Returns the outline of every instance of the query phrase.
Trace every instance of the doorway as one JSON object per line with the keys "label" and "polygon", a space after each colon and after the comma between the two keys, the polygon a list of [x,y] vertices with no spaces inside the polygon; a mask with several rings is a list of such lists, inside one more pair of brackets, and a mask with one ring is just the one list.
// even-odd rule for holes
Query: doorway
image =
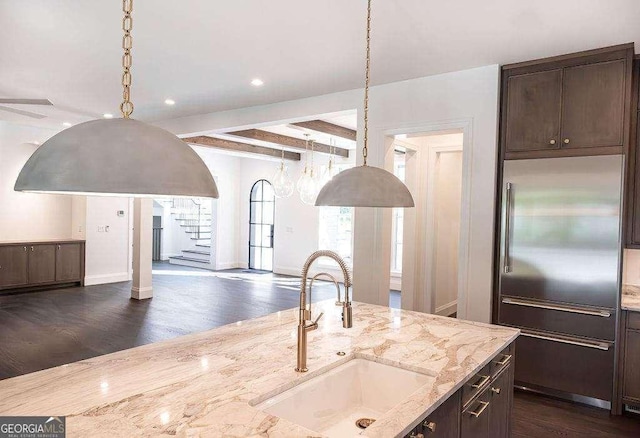
{"label": "doorway", "polygon": [[261,179],[256,182],[252,187],[250,194],[250,219],[249,242],[249,269],[268,271],[273,271],[273,265],[274,231],[275,207],[275,196],[272,185],[267,180]]}

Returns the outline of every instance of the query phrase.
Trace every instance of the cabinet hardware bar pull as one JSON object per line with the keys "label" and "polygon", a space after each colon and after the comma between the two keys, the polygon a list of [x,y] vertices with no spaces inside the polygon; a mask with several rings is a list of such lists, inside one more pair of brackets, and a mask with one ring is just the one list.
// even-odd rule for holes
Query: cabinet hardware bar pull
{"label": "cabinet hardware bar pull", "polygon": [[498,388],[491,387],[491,391],[496,394],[500,394],[502,389]]}
{"label": "cabinet hardware bar pull", "polygon": [[506,183],[505,199],[506,203],[505,208],[506,211],[505,216],[505,225],[504,248],[503,271],[505,274],[511,272],[510,259],[510,248],[511,208],[511,196],[512,184],[509,182]]}
{"label": "cabinet hardware bar pull", "polygon": [[512,357],[512,355],[502,355],[505,357],[500,361],[496,362],[496,364],[502,366],[509,362],[509,361]]}
{"label": "cabinet hardware bar pull", "polygon": [[432,432],[435,432],[436,430],[436,423],[432,421],[425,421],[423,424],[423,426],[427,429]]}
{"label": "cabinet hardware bar pull", "polygon": [[479,382],[471,385],[472,388],[479,388],[485,385],[486,383],[490,378],[490,376],[488,375],[481,375],[481,378]]}
{"label": "cabinet hardware bar pull", "polygon": [[472,416],[476,418],[478,418],[486,409],[489,405],[489,402],[479,401],[481,408],[477,411],[469,411],[468,413]]}
{"label": "cabinet hardware bar pull", "polygon": [[521,329],[521,336],[529,337],[563,343],[579,346],[608,351],[610,347],[610,344],[604,343],[594,343],[586,341],[577,340],[573,340],[569,339],[534,333],[528,332]]}
{"label": "cabinet hardware bar pull", "polygon": [[513,298],[503,298],[502,301],[505,304],[509,304],[551,310],[595,316],[603,317],[607,318],[611,317],[611,312],[604,310],[592,310],[573,307],[549,304],[539,303]]}

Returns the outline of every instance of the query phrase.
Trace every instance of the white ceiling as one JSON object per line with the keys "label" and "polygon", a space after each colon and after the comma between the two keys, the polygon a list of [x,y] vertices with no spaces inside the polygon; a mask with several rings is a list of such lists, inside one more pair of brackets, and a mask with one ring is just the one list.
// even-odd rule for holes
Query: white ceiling
{"label": "white ceiling", "polygon": [[[365,0],[253,0],[217,1],[135,0],[134,5],[133,89],[136,119],[155,120],[274,102],[362,87],[364,62]],[[372,81],[377,84],[497,63],[502,64],[634,41],[640,43],[640,0],[539,0],[535,1],[487,0],[373,0]],[[109,112],[117,115],[120,100],[121,24],[121,2],[117,0],[0,0],[0,97],[49,98],[57,107],[46,119],[38,120],[21,117],[17,121],[47,126],[58,126],[62,121],[77,122]],[[248,84],[256,76],[266,83],[259,89]],[[0,120],[15,120],[11,113],[0,112]],[[163,100],[170,97],[178,103],[172,107],[165,106]],[[15,107],[38,113],[39,107]]]}

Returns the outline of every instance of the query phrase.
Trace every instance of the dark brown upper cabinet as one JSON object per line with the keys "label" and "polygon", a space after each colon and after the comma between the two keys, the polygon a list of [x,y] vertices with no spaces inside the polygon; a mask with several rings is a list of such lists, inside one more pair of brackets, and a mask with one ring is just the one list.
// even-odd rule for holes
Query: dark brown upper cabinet
{"label": "dark brown upper cabinet", "polygon": [[628,146],[631,105],[631,85],[633,54],[633,43],[569,55],[504,66],[502,70],[501,155],[503,159],[543,158],[586,155],[617,154],[623,153]]}
{"label": "dark brown upper cabinet", "polygon": [[637,163],[640,158],[640,137],[638,128],[640,117],[640,57],[635,58],[633,72],[633,100],[631,130],[631,145],[627,159],[627,178],[626,191],[627,195],[625,208],[626,212],[625,218],[627,224],[625,228],[626,234],[625,242],[627,248],[640,249],[640,165]]}

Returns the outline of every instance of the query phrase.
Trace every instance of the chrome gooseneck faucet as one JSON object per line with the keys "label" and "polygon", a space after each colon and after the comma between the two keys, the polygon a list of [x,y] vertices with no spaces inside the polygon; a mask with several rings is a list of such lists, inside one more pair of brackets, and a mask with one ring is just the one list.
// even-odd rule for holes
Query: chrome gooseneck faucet
{"label": "chrome gooseneck faucet", "polygon": [[[298,372],[304,372],[308,371],[307,364],[307,332],[318,328],[318,321],[324,315],[321,312],[314,322],[311,316],[311,296],[313,281],[320,276],[324,276],[330,278],[336,286],[337,290],[338,298],[336,302],[336,306],[342,306],[342,312],[343,328],[352,328],[352,308],[349,296],[349,289],[352,283],[351,277],[346,264],[340,256],[333,251],[323,250],[315,252],[309,256],[302,269],[301,278],[299,320],[297,334],[297,365],[295,369]],[[321,257],[328,257],[336,261],[342,271],[344,280],[345,292],[344,302],[341,299],[340,288],[335,278],[329,274],[325,273],[319,273],[312,278],[309,288],[309,303],[307,308],[306,290],[307,286],[308,271],[315,260]]]}

